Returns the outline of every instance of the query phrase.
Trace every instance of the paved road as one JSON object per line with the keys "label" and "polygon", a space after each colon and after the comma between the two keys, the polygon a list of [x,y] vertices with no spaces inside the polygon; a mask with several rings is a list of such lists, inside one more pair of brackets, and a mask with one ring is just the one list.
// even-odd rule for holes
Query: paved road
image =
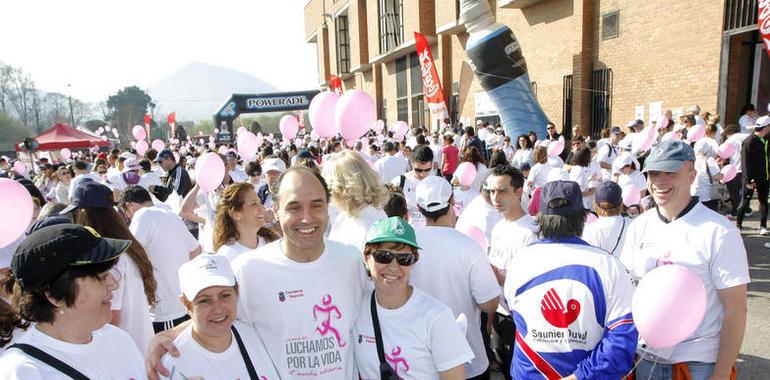
{"label": "paved road", "polygon": [[[747,252],[752,282],[748,287],[748,316],[746,330],[741,351],[737,365],[739,380],[765,380],[770,379],[770,249],[764,247],[764,244],[770,242],[770,237],[764,237],[757,235],[758,221],[757,212],[753,217],[744,221],[744,226],[749,227],[742,232]],[[499,373],[492,373],[492,380],[502,380],[503,376]],[[751,206],[755,210],[759,210],[756,202]]]}

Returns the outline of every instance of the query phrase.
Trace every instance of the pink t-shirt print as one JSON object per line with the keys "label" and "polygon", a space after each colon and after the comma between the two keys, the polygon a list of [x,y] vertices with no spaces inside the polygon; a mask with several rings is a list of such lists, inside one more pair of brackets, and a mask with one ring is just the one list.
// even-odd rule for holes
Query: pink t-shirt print
{"label": "pink t-shirt print", "polygon": [[332,299],[331,295],[327,294],[322,297],[322,305],[313,305],[313,312],[314,320],[318,320],[318,314],[325,315],[325,319],[323,319],[320,326],[316,327],[316,331],[323,336],[325,336],[330,333],[334,335],[339,347],[344,347],[346,344],[337,329],[331,326],[332,313],[336,313],[336,319],[342,319],[342,314],[337,306],[332,304]]}
{"label": "pink t-shirt print", "polygon": [[386,354],[386,359],[393,369],[396,375],[399,376],[399,368],[402,368],[404,373],[408,372],[410,368],[408,363],[405,358],[401,357],[401,350],[400,346],[395,346],[391,352],[391,355]]}

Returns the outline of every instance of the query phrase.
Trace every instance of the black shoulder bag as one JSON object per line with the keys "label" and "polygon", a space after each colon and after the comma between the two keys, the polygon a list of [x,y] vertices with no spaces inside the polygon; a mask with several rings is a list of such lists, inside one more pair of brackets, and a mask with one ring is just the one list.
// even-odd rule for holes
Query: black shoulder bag
{"label": "black shoulder bag", "polygon": [[385,358],[383,343],[378,316],[376,308],[376,303],[374,291],[373,290],[371,298],[371,312],[378,356],[380,363],[380,368],[381,380],[399,380],[399,379],[394,370],[390,365]]}
{"label": "black shoulder bag", "polygon": [[46,364],[75,380],[88,380],[88,378],[76,369],[62,361],[39,349],[28,344],[20,343],[15,343],[7,348],[17,348],[29,356],[41,361]]}
{"label": "black shoulder bag", "polygon": [[237,344],[245,365],[249,374],[250,379],[255,380],[259,380],[259,377],[255,369],[246,349],[240,336],[235,327],[231,325],[231,329],[236,340]]}

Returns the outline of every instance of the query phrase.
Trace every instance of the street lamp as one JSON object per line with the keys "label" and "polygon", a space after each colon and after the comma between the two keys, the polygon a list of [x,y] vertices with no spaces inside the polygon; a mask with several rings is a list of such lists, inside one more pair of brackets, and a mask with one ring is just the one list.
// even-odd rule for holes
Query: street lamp
{"label": "street lamp", "polygon": [[71,84],[67,84],[68,92],[69,103],[70,113],[70,118],[71,126],[73,127],[75,126],[74,119],[73,106],[72,102],[71,89]]}

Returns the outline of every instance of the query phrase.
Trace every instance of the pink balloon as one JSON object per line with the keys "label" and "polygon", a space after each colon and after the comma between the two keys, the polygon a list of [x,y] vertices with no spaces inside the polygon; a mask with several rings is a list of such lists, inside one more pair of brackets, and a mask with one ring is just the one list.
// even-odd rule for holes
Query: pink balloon
{"label": "pink balloon", "polygon": [[473,182],[477,174],[476,167],[472,163],[468,162],[464,162],[459,164],[454,174],[461,186],[470,186]]}
{"label": "pink balloon", "polygon": [[60,150],[60,155],[63,160],[67,160],[71,158],[71,153],[70,149],[66,148],[64,148]]}
{"label": "pink balloon", "polygon": [[198,141],[198,145],[204,145],[205,141],[203,139],[199,139]]}
{"label": "pink balloon", "polygon": [[225,175],[225,164],[217,153],[210,152],[204,154],[197,159],[195,167],[196,180],[201,189],[207,192],[211,192],[221,185]]}
{"label": "pink balloon", "polygon": [[106,130],[102,127],[99,127],[100,128],[97,128],[96,132],[97,134],[101,134]]}
{"label": "pink balloon", "polygon": [[220,129],[218,128],[214,128],[214,134],[218,134],[220,131]]}
{"label": "pink balloon", "polygon": [[718,153],[719,157],[723,159],[727,159],[729,158],[734,154],[735,150],[735,146],[733,143],[729,142],[725,142],[720,145],[718,149]]}
{"label": "pink balloon", "polygon": [[279,128],[282,134],[284,139],[291,139],[295,138],[299,129],[298,121],[295,115],[284,115],[279,122]]}
{"label": "pink balloon", "polygon": [[535,216],[539,213],[539,209],[542,189],[541,187],[537,187],[532,191],[530,202],[528,208],[528,212],[531,216]]}
{"label": "pink balloon", "polygon": [[730,181],[736,177],[737,173],[737,169],[733,164],[729,164],[724,166],[721,170],[723,177],[721,181],[721,182],[725,183]]}
{"label": "pink balloon", "polygon": [[397,121],[394,126],[394,131],[396,139],[400,141],[403,140],[407,133],[409,129],[409,128],[408,124],[404,121]]}
{"label": "pink balloon", "polygon": [[476,242],[482,249],[486,254],[487,250],[487,244],[486,237],[483,231],[479,227],[472,225],[464,224],[457,227],[458,230]]}
{"label": "pink balloon", "polygon": [[149,149],[149,146],[146,140],[140,140],[136,142],[135,148],[138,154],[141,156]]}
{"label": "pink balloon", "polygon": [[12,167],[13,171],[20,175],[24,175],[27,171],[27,167],[26,166],[21,160],[16,160],[18,161],[15,161]]}
{"label": "pink balloon", "polygon": [[669,123],[669,119],[665,116],[661,116],[657,122],[655,126],[655,129],[658,130],[662,128],[666,128],[667,127]]}
{"label": "pink balloon", "polygon": [[694,142],[705,136],[705,126],[700,124],[696,124],[689,128],[687,134],[687,140],[690,142]]}
{"label": "pink balloon", "polygon": [[218,154],[219,153],[223,155],[226,154],[228,150],[226,145],[221,145],[218,150]]}
{"label": "pink balloon", "polygon": [[144,140],[147,136],[147,132],[145,128],[143,126],[139,125],[135,125],[132,130],[132,134],[136,141]]}
{"label": "pink balloon", "polygon": [[320,137],[327,138],[336,135],[338,131],[335,124],[335,112],[336,106],[340,98],[338,94],[334,92],[326,91],[318,94],[311,100],[309,108],[309,117],[310,123],[313,128]]}
{"label": "pink balloon", "polygon": [[639,152],[644,152],[650,150],[654,142],[656,136],[655,134],[655,130],[652,126],[647,126],[644,130],[639,133],[635,134],[632,141],[632,152],[636,153]]}
{"label": "pink balloon", "polygon": [[320,137],[317,132],[315,128],[311,130],[310,135],[312,141],[317,141]]}
{"label": "pink balloon", "polygon": [[165,144],[162,140],[158,139],[156,139],[151,143],[152,148],[159,152],[165,149]]}
{"label": "pink balloon", "polygon": [[247,129],[244,127],[239,127],[237,130],[236,134],[238,135],[242,135],[240,134],[247,132]]}
{"label": "pink balloon", "polygon": [[213,136],[209,136],[208,141],[211,143],[215,142],[215,137]]}
{"label": "pink balloon", "polygon": [[557,141],[552,141],[548,143],[547,149],[547,153],[549,157],[555,157],[561,154],[564,149],[564,143],[559,140],[555,140]]}
{"label": "pink balloon", "polygon": [[596,215],[595,214],[591,212],[587,212],[586,215],[586,220],[585,224],[587,225],[591,224],[597,220],[598,219]]}
{"label": "pink balloon", "polygon": [[624,205],[628,207],[638,205],[641,199],[641,193],[640,195],[641,190],[635,186],[628,186],[622,189],[622,196]]}
{"label": "pink balloon", "polygon": [[238,137],[237,145],[240,155],[245,159],[251,159],[256,153],[259,147],[259,141],[257,136],[250,132],[245,132]]}
{"label": "pink balloon", "polygon": [[381,133],[384,128],[385,124],[383,120],[379,119],[381,120],[377,120],[373,125],[373,126],[372,130],[377,133]]}
{"label": "pink balloon", "polygon": [[135,149],[136,147],[136,141],[130,141],[130,144],[131,148]]}
{"label": "pink balloon", "polygon": [[17,240],[24,232],[33,216],[33,204],[32,197],[23,185],[16,181],[6,178],[0,178],[0,208],[3,209],[4,217],[0,219],[0,248],[5,247]]}
{"label": "pink balloon", "polygon": [[334,114],[335,126],[345,140],[354,140],[363,135],[370,126],[376,119],[376,107],[374,99],[364,91],[358,90],[352,90],[344,93],[340,98],[336,105]]}
{"label": "pink balloon", "polygon": [[636,327],[643,339],[651,346],[655,348],[664,348],[671,347],[681,342],[692,334],[702,322],[706,309],[706,292],[702,282],[698,276],[689,269],[680,265],[663,265],[647,273],[641,280],[636,288],[632,301],[632,313]]}
{"label": "pink balloon", "polygon": [[115,138],[119,137],[119,133],[118,129],[112,129],[112,134],[113,132],[114,137],[117,137]]}
{"label": "pink balloon", "polygon": [[172,153],[175,159],[175,162],[179,162],[180,160],[180,156],[178,152],[174,151]]}

